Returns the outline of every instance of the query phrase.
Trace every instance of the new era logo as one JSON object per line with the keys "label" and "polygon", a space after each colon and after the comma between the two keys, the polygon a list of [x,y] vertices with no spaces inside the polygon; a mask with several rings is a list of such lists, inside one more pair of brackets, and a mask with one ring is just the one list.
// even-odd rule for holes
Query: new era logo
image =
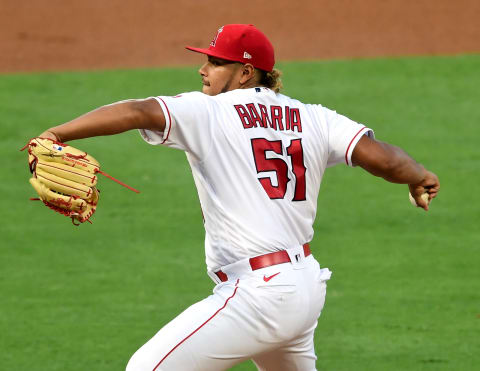
{"label": "new era logo", "polygon": [[249,53],[245,51],[243,57],[243,58],[248,59],[252,59],[252,57]]}

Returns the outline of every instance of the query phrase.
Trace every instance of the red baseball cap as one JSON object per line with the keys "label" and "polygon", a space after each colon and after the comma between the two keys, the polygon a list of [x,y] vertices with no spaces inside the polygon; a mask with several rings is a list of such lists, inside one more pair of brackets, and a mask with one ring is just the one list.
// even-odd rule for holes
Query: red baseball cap
{"label": "red baseball cap", "polygon": [[231,61],[251,64],[256,68],[269,72],[273,69],[275,62],[273,46],[265,35],[253,25],[239,24],[229,24],[220,28],[211,43],[208,49],[197,48],[189,46],[185,46],[189,50]]}

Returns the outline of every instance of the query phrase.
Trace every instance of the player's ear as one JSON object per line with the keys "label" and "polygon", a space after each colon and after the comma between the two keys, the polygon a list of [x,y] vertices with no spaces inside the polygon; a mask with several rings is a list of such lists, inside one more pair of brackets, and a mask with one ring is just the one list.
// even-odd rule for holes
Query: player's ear
{"label": "player's ear", "polygon": [[240,80],[240,82],[242,85],[246,83],[255,77],[255,69],[252,64],[247,63],[242,66],[242,72]]}

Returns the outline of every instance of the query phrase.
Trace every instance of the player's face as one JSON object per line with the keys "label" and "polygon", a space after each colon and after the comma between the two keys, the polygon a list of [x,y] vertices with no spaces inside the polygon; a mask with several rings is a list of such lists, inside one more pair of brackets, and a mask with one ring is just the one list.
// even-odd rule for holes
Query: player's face
{"label": "player's face", "polygon": [[242,64],[221,59],[209,56],[207,62],[198,70],[202,78],[202,92],[212,96],[241,87],[240,81],[242,74]]}

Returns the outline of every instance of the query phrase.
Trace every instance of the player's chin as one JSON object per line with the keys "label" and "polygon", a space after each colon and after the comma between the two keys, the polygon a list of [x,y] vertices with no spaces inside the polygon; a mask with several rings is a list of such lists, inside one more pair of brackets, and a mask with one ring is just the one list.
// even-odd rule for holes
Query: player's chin
{"label": "player's chin", "polygon": [[202,87],[202,92],[207,95],[213,96],[219,94],[209,85],[205,85],[205,83]]}

